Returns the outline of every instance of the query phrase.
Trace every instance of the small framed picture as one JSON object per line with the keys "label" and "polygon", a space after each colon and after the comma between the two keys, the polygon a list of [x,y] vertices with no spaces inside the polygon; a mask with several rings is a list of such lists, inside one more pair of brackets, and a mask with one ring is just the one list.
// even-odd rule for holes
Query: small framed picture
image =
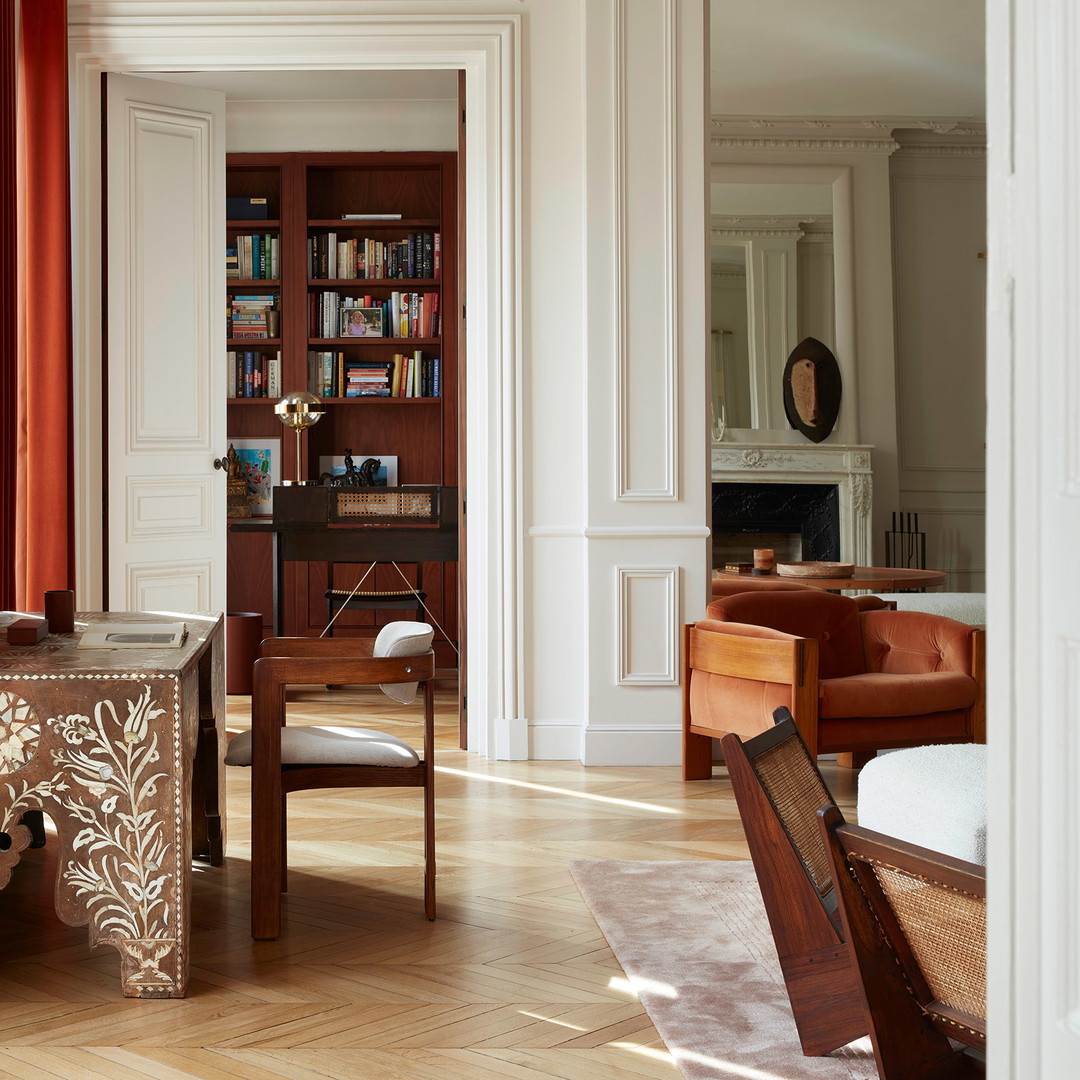
{"label": "small framed picture", "polygon": [[381,308],[350,307],[342,305],[340,309],[339,319],[340,337],[379,337],[384,336],[383,327],[383,312]]}
{"label": "small framed picture", "polygon": [[[352,453],[353,468],[362,472],[365,464],[371,458],[379,462],[378,467],[372,467],[374,486],[387,487],[398,487],[398,460],[396,456],[356,453]],[[346,460],[344,456],[319,456],[319,475],[342,476],[346,471]]]}
{"label": "small framed picture", "polygon": [[265,438],[231,438],[227,441],[234,448],[242,470],[242,474],[247,483],[252,516],[268,516],[272,514],[272,488],[280,485],[281,467],[281,439],[269,437]]}

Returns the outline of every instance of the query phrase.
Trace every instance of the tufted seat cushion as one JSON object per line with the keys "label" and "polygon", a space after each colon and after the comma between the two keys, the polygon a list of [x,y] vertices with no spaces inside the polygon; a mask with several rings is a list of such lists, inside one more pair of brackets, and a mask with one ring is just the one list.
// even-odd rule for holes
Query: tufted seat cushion
{"label": "tufted seat cushion", "polygon": [[[396,737],[382,732],[364,729],[331,727],[286,728],[282,729],[281,754],[283,764],[362,765],[407,767],[419,764],[420,758],[410,746]],[[251,731],[246,731],[237,735],[230,741],[225,761],[227,765],[250,766],[252,755]]]}
{"label": "tufted seat cushion", "polygon": [[961,672],[941,671],[921,674],[896,674],[870,673],[838,679],[824,679],[819,684],[819,718],[872,717],[901,717],[970,708],[974,704],[977,692],[976,680]]}

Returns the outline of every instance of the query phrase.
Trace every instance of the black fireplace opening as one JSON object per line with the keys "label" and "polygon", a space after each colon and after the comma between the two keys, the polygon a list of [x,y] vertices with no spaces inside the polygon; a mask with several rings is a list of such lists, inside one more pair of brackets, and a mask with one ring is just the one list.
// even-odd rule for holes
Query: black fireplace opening
{"label": "black fireplace opening", "polygon": [[[835,484],[749,483],[712,483],[712,518],[714,567],[732,561],[751,561],[753,547],[771,546],[776,549],[778,561],[838,561],[840,557],[839,489]],[[785,551],[778,542],[761,542],[791,536],[792,546]]]}

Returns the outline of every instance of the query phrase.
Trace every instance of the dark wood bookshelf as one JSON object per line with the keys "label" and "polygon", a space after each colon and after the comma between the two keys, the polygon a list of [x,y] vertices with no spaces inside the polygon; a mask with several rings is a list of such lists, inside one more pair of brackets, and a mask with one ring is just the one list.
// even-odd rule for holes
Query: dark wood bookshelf
{"label": "dark wood bookshelf", "polygon": [[[280,338],[228,340],[228,350],[280,351],[282,393],[308,389],[308,352],[343,352],[347,360],[386,359],[395,352],[440,357],[441,397],[325,397],[323,418],[303,435],[303,479],[317,480],[322,457],[341,457],[349,448],[358,464],[367,456],[396,456],[399,484],[458,485],[458,337],[461,306],[457,276],[457,154],[442,152],[228,154],[226,195],[267,199],[268,219],[228,219],[225,230],[231,246],[238,235],[270,233],[278,238],[279,278],[226,279],[227,292],[273,293],[279,296]],[[308,296],[325,291],[388,300],[393,292],[438,293],[440,335],[426,338],[380,337],[310,338]],[[342,241],[367,237],[385,242],[403,241],[411,231],[440,234],[440,277],[311,278],[307,267],[310,237],[332,232]],[[266,533],[229,532],[228,609],[261,612],[268,634],[272,623],[270,539]],[[281,479],[294,479],[296,435],[273,414],[277,397],[227,398],[229,438],[279,440]],[[286,566],[286,634],[316,635],[325,627],[327,566],[313,563]],[[424,592],[432,614],[452,638],[457,639],[458,564],[429,563],[423,566]],[[345,611],[335,621],[334,633],[375,635],[382,624],[411,615],[394,611]],[[338,564],[334,569],[335,587],[351,588],[368,567]],[[364,588],[391,589],[401,586],[393,567],[380,566],[374,584],[369,577]],[[455,667],[454,651],[437,636],[437,664]],[[401,219],[342,219],[342,213],[402,213]],[[401,565],[411,579],[416,567]]]}

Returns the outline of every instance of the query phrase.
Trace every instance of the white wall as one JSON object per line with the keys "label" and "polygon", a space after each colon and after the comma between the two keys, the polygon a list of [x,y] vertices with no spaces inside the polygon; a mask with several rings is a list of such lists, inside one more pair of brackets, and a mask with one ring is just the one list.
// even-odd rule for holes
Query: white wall
{"label": "white wall", "polygon": [[378,101],[242,101],[226,100],[226,144],[229,152],[348,151],[453,151],[457,149],[458,115],[456,101],[382,100]]}
{"label": "white wall", "polygon": [[986,412],[985,380],[986,218],[986,153],[984,133],[977,129],[970,134],[896,131],[900,146],[890,159],[895,293],[899,484],[899,509],[919,514],[919,528],[926,533],[927,565],[949,572],[947,588],[960,591],[985,590],[985,466]]}

